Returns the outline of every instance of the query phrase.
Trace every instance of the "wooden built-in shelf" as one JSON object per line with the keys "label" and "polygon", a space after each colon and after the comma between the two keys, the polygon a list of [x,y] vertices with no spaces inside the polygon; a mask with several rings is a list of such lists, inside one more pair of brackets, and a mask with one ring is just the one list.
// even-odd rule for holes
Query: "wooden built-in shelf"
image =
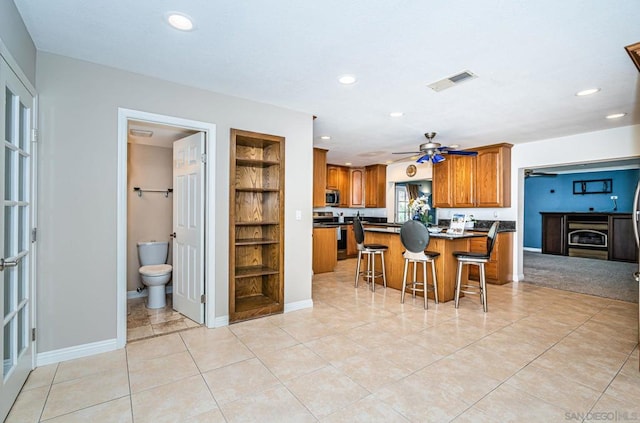
{"label": "wooden built-in shelf", "polygon": [[231,129],[230,168],[231,186],[230,190],[229,275],[229,322],[234,322],[282,312],[284,299],[284,224],[284,137]]}

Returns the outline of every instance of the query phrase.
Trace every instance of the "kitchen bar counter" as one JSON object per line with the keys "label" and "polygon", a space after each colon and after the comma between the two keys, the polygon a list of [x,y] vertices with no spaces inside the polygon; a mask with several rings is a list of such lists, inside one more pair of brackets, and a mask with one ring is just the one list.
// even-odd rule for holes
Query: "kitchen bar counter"
{"label": "kitchen bar counter", "polygon": [[[430,241],[427,250],[439,252],[440,256],[435,260],[438,289],[438,300],[444,302],[454,299],[455,284],[457,265],[457,259],[451,254],[455,251],[470,251],[469,239],[486,236],[487,235],[470,232],[465,232],[464,234],[455,236],[444,233],[430,234]],[[365,242],[383,244],[389,247],[385,255],[385,262],[387,282],[387,286],[401,291],[403,278],[404,264],[403,251],[405,250],[400,240],[400,228],[388,227],[365,227]],[[468,266],[463,266],[463,279],[467,278]],[[418,270],[418,280],[421,280],[422,271],[419,265]],[[428,279],[432,272],[427,269]],[[430,291],[429,295],[432,299],[433,295]]]}

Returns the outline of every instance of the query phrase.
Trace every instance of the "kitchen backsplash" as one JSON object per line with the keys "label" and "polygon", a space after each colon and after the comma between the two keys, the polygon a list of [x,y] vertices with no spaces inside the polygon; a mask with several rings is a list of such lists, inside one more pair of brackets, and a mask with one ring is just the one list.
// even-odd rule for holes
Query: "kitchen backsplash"
{"label": "kitchen backsplash", "polygon": [[323,207],[321,208],[314,208],[313,211],[316,212],[332,212],[334,216],[339,216],[341,212],[346,217],[354,217],[359,212],[360,216],[370,217],[387,218],[387,208],[350,208],[328,207]]}

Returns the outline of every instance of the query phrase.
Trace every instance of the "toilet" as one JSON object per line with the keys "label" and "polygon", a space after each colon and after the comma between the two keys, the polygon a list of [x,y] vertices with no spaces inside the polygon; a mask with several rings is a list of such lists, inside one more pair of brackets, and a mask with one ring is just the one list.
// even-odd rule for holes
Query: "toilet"
{"label": "toilet", "polygon": [[166,264],[168,256],[169,242],[162,242],[151,241],[149,242],[138,242],[137,246],[140,265],[139,271],[143,284],[148,288],[148,293],[147,308],[154,309],[166,307],[165,285],[171,280],[172,270],[172,265]]}

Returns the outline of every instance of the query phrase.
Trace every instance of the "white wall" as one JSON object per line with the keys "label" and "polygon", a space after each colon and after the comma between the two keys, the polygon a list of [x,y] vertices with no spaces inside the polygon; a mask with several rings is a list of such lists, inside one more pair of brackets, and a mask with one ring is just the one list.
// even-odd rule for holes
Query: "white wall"
{"label": "white wall", "polygon": [[[386,181],[387,179],[386,199],[386,209],[388,221],[394,221],[395,217],[395,183],[402,182],[409,182],[419,180],[432,180],[432,165],[430,162],[419,164],[414,161],[409,161],[405,162],[401,162],[387,165]],[[412,177],[406,175],[406,167],[412,164],[416,165],[417,170],[416,175]]]}
{"label": "white wall", "polygon": [[[17,9],[12,0],[2,0],[0,4],[0,50],[7,48],[6,52],[0,51],[3,55],[9,53],[19,69],[13,68],[14,72],[24,74],[31,84],[35,85],[36,63],[36,48]],[[15,64],[10,63],[11,67]]]}
{"label": "white wall", "polygon": [[[118,107],[216,124],[215,164],[216,196],[210,202],[216,209],[215,307],[217,317],[228,315],[228,262],[229,132],[233,128],[285,136],[285,305],[311,300],[312,170],[312,115],[183,86],[156,79],[46,53],[39,52],[36,83],[40,96],[40,124],[41,140],[39,164],[40,206],[38,308],[39,353],[116,338],[116,199],[117,187]],[[295,210],[301,210],[302,220],[295,220]]]}

